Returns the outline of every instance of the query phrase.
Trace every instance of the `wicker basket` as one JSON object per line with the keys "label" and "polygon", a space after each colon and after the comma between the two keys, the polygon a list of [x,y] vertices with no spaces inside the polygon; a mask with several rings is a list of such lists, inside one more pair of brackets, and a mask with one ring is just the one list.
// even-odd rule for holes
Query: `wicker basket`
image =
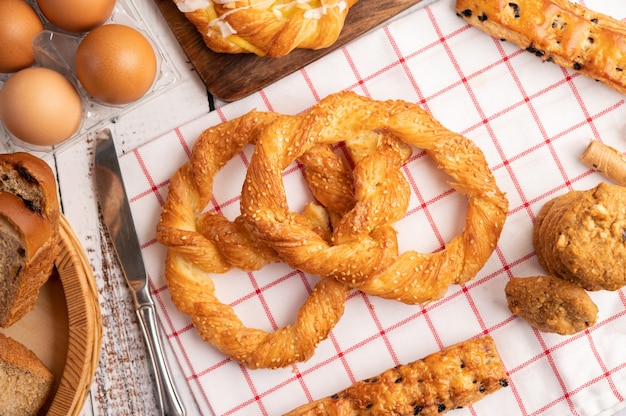
{"label": "wicker basket", "polygon": [[82,247],[66,219],[63,215],[60,228],[61,238],[61,251],[55,262],[65,296],[68,315],[68,349],[62,377],[53,398],[48,411],[49,416],[61,416],[78,415],[81,411],[90,389],[93,378],[98,365],[102,336],[102,324],[95,281],[91,266]]}

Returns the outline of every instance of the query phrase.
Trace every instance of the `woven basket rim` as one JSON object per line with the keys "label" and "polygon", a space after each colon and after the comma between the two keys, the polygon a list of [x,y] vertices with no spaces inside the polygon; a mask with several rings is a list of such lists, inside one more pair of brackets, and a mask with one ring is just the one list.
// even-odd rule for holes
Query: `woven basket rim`
{"label": "woven basket rim", "polygon": [[47,415],[52,416],[72,416],[80,414],[90,389],[98,365],[102,341],[102,320],[98,298],[98,293],[93,271],[85,252],[65,216],[61,215],[60,226],[61,244],[61,251],[55,260],[55,265],[58,272],[66,299],[69,325],[67,357],[62,377],[51,403]]}

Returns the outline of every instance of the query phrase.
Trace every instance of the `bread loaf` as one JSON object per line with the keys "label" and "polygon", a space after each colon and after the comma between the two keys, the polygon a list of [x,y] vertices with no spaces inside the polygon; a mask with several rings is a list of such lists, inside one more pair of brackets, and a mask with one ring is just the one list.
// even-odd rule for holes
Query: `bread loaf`
{"label": "bread loaf", "polygon": [[482,0],[457,0],[456,9],[458,15],[476,27],[497,38],[509,41],[545,60],[576,71],[586,76],[599,81],[621,93],[626,94],[626,64],[622,58],[626,36],[626,23],[567,0],[526,0],[504,1]]}
{"label": "bread loaf", "polygon": [[54,386],[54,375],[41,361],[34,353],[22,344],[0,333],[0,416],[27,416],[36,415],[50,395]]}
{"label": "bread loaf", "polygon": [[51,274],[55,259],[60,249],[59,243],[59,230],[60,210],[57,193],[55,176],[45,161],[28,153],[15,153],[11,154],[0,154],[0,193],[2,199],[0,203],[0,277],[0,327],[7,327],[16,322],[34,307],[41,287],[48,279]]}

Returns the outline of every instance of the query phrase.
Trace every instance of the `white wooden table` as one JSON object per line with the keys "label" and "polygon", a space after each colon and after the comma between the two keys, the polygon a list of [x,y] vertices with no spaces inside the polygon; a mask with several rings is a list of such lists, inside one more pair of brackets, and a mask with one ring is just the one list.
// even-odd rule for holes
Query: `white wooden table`
{"label": "white wooden table", "polygon": [[[157,414],[154,384],[151,377],[144,343],[133,308],[131,294],[119,272],[99,220],[97,202],[94,194],[91,173],[93,159],[94,143],[88,141],[76,144],[57,155],[55,161],[63,210],[84,248],[93,267],[99,291],[103,328],[102,350],[99,367],[96,372],[90,394],[84,406],[82,415],[150,415]],[[171,89],[129,113],[110,123],[118,152],[126,152],[210,110],[207,91],[172,34],[154,2],[147,0],[140,0],[135,3],[150,26],[158,36],[181,75],[181,80]],[[172,372],[189,415],[194,415],[198,412],[174,359],[170,359]],[[164,347],[169,354],[168,344],[164,340]]]}

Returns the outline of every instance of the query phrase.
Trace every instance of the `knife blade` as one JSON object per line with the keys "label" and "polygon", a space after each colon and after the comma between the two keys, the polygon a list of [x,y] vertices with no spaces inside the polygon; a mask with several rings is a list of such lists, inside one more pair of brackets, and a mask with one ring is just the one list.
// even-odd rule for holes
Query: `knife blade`
{"label": "knife blade", "polygon": [[149,291],[148,279],[127,195],[125,188],[111,131],[108,127],[97,134],[96,141],[94,171],[95,186],[103,219],[124,276],[132,293],[136,311],[148,352],[156,384],[162,415],[185,416],[185,411],[171,376],[168,364],[163,351],[156,321],[155,307]]}

